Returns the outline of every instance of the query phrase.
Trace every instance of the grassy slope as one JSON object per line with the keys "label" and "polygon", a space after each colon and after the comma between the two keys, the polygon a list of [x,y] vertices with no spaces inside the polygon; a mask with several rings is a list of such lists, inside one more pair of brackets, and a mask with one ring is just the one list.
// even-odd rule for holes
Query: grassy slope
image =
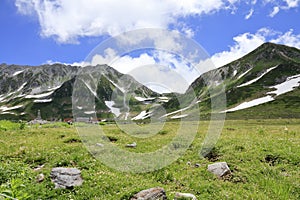
{"label": "grassy slope", "polygon": [[[300,161],[299,155],[300,149],[300,120],[249,120],[247,121],[227,121],[222,134],[214,151],[217,161],[227,161],[234,174],[225,180],[220,180],[213,175],[206,171],[207,165],[213,162],[206,159],[200,159],[198,155],[202,142],[207,130],[208,122],[202,122],[201,127],[193,143],[184,156],[168,167],[151,173],[141,174],[122,173],[106,167],[91,156],[80,141],[75,129],[71,127],[66,127],[61,124],[49,125],[42,127],[27,127],[23,130],[19,130],[19,124],[14,125],[1,122],[0,135],[0,194],[5,193],[18,198],[29,196],[30,199],[127,199],[136,192],[150,187],[161,186],[165,188],[170,199],[174,196],[175,191],[194,193],[200,199],[300,199],[300,188],[299,173]],[[49,176],[51,168],[56,166],[76,167],[82,170],[82,174],[85,181],[83,185],[72,190],[55,190]],[[158,148],[155,144],[159,146],[173,138],[176,132],[176,122],[167,122],[165,131],[148,141],[144,139],[136,140],[139,146],[131,151],[145,152],[145,146],[139,144],[144,143],[150,152]],[[107,135],[118,140],[114,143],[121,147],[127,143],[132,142],[130,138],[117,129],[116,125],[104,125]],[[40,172],[45,174],[45,181],[41,183],[36,183],[35,178]],[[40,164],[46,165],[39,173],[32,170]],[[186,165],[189,160],[193,164],[198,162],[202,165],[198,168]],[[264,158],[269,158],[269,163]]]}

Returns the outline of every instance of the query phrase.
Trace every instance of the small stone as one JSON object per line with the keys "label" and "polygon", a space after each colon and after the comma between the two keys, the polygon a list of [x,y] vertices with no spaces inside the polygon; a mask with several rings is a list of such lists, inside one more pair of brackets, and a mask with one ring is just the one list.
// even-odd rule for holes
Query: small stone
{"label": "small stone", "polygon": [[290,177],[291,175],[285,172],[282,172],[281,175],[286,177]]}
{"label": "small stone", "polygon": [[43,182],[45,178],[44,174],[40,174],[36,177],[36,181],[39,183]]}
{"label": "small stone", "polygon": [[75,186],[79,186],[82,185],[83,181],[82,177],[81,176],[81,171],[75,168],[70,168],[56,167],[58,168],[53,168],[50,175],[52,182],[54,182],[55,186],[55,189],[59,188],[63,188],[63,189],[67,188],[71,188]]}
{"label": "small stone", "polygon": [[100,147],[104,147],[105,146],[101,143],[96,143],[96,146]]}
{"label": "small stone", "polygon": [[183,198],[188,199],[197,200],[196,196],[192,194],[188,193],[181,193],[177,192],[175,195],[175,199],[173,200],[182,199]]}
{"label": "small stone", "polygon": [[44,166],[45,165],[41,165],[33,169],[34,171],[38,171],[42,169]]}
{"label": "small stone", "polygon": [[190,166],[191,164],[190,160],[189,162],[188,160],[187,165]]}
{"label": "small stone", "polygon": [[195,166],[197,168],[199,168],[201,165],[198,163],[196,163]]}
{"label": "small stone", "polygon": [[216,175],[219,177],[222,177],[226,175],[231,174],[231,172],[226,162],[218,162],[220,163],[216,163],[208,165],[208,169],[207,170]]}
{"label": "small stone", "polygon": [[167,200],[167,198],[166,193],[164,189],[160,187],[155,187],[157,188],[152,188],[145,190],[143,190],[133,196],[130,200]]}
{"label": "small stone", "polygon": [[134,142],[131,144],[127,144],[126,147],[131,148],[136,148],[137,144]]}

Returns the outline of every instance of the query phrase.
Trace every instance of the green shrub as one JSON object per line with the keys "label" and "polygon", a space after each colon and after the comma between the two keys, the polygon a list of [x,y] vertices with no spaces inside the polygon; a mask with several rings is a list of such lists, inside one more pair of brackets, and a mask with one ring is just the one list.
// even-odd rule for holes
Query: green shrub
{"label": "green shrub", "polygon": [[103,126],[107,124],[104,122],[99,122],[99,125]]}
{"label": "green shrub", "polygon": [[22,122],[21,121],[19,129],[22,130],[24,130],[26,126],[26,123]]}

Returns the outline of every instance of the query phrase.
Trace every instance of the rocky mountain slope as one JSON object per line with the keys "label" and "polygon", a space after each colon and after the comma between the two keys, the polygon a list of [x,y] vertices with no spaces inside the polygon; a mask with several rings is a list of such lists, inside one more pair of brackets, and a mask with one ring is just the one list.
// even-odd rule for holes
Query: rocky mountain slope
{"label": "rocky mountain slope", "polygon": [[[300,117],[300,110],[298,109],[300,104],[300,92],[299,88],[300,82],[300,50],[295,48],[269,43],[265,43],[254,51],[243,57],[218,69],[206,73],[193,82],[190,88],[194,90],[201,101],[199,105],[205,113],[210,111],[210,102],[211,98],[221,98],[219,92],[222,85],[225,87],[226,101],[227,109],[218,111],[226,113],[228,118],[276,118],[280,117],[285,118]],[[206,80],[210,80],[209,84]],[[219,81],[222,80],[223,84]]]}
{"label": "rocky mountain slope", "polygon": [[[85,111],[87,118],[93,117],[102,118],[113,118],[116,110],[121,105],[113,105],[119,102],[112,102],[111,99],[113,92],[120,93],[118,96],[125,96],[121,93],[124,92],[119,84],[123,83],[123,87],[130,87],[134,89],[130,95],[130,101],[132,105],[132,115],[137,114],[140,110],[144,109],[145,105],[139,98],[157,97],[157,94],[134,80],[131,76],[121,74],[112,68],[106,65],[92,66],[83,68],[74,66],[68,66],[59,64],[49,65],[45,65],[36,67],[9,65],[2,64],[0,67],[0,119],[19,119],[28,120],[36,118],[39,109],[43,119],[52,120],[61,120],[69,118],[73,118],[72,107],[72,99],[74,83],[79,80],[78,76],[90,75],[90,77],[83,80],[84,86],[83,90],[87,93],[95,95],[93,102],[95,102],[94,112],[89,111]],[[92,78],[98,76],[98,81]]]}

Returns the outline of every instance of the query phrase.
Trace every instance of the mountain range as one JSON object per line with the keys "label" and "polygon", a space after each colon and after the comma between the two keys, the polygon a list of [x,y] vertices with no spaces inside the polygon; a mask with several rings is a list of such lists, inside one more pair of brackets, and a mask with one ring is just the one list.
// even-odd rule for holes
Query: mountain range
{"label": "mountain range", "polygon": [[[166,94],[159,94],[138,82],[129,75],[125,75],[106,65],[82,67],[59,64],[36,66],[24,66],[0,64],[0,119],[23,120],[30,120],[36,118],[39,109],[43,119],[52,120],[62,120],[72,118],[75,111],[82,112],[87,117],[96,117],[100,119],[110,119],[117,118],[123,120],[129,119],[136,120],[142,120],[159,113],[159,107],[163,106],[166,110],[165,117],[175,119],[185,117],[197,107],[202,118],[209,118],[211,112],[226,113],[227,118],[231,119],[252,118],[300,118],[300,50],[292,47],[270,43],[265,43],[245,56],[220,68],[204,73],[192,83],[185,94],[170,93]],[[75,88],[79,88],[87,95],[92,96],[92,107],[77,99]],[[217,107],[223,103],[224,106]]]}

